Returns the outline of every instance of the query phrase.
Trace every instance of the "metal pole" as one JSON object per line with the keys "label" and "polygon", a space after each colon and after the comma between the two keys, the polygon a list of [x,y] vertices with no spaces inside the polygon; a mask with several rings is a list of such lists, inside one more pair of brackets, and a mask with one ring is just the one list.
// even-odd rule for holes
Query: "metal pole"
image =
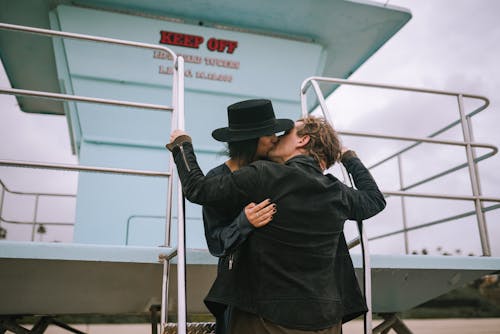
{"label": "metal pole", "polygon": [[332,127],[334,127],[333,122],[333,121],[330,114],[329,114],[325,99],[324,98],[318,83],[314,80],[312,81],[311,81],[313,88],[316,93],[319,102],[321,107],[322,112],[325,118]]}
{"label": "metal pole", "polygon": [[[419,142],[423,143],[440,144],[456,146],[462,146],[464,147],[468,145],[475,147],[479,147],[484,148],[491,149],[493,154],[498,153],[498,148],[493,145],[482,143],[466,143],[462,141],[444,140],[440,140],[436,139],[415,137],[402,136],[386,135],[372,133],[362,132],[338,131],[339,134],[352,136],[373,138],[394,140],[409,141]],[[373,168],[373,166],[370,167]]]}
{"label": "metal pole", "polygon": [[[402,211],[402,219],[404,231],[404,237],[405,253],[409,255],[409,244],[407,228],[407,218],[405,201],[405,197],[401,196],[400,198]],[[397,158],[398,164],[398,168],[400,187],[401,191],[404,187],[404,184],[402,172],[402,160],[400,155],[398,155]]]}
{"label": "metal pole", "polygon": [[32,162],[9,160],[0,160],[0,166],[18,167],[31,168],[35,168],[57,170],[77,171],[92,172],[98,172],[116,174],[134,175],[143,176],[170,177],[170,174],[162,172],[151,171],[114,168],[102,167],[61,164],[48,163]]}
{"label": "metal pole", "polygon": [[[476,177],[479,195],[482,195],[481,182],[479,172],[479,168],[477,164],[478,159],[477,161],[476,151],[474,146],[472,146],[472,155],[475,163],[474,164],[474,170]],[[473,131],[472,120],[470,116],[467,116],[466,118],[471,141],[474,141],[474,135]],[[485,212],[486,212],[483,201],[480,201],[481,210],[486,223],[486,219]]]}
{"label": "metal pole", "polygon": [[308,115],[307,106],[307,94],[305,90],[301,89],[300,95],[301,99],[301,115],[303,118],[307,116]]}
{"label": "metal pole", "polygon": [[[178,334],[187,334],[186,321],[186,275],[185,271],[186,261],[185,227],[184,206],[184,199],[180,182],[179,180],[177,185],[178,207],[178,250],[177,263],[178,285]],[[182,57],[178,57],[177,62],[178,82],[177,95],[177,128],[183,131],[185,127],[184,118],[184,61]]]}
{"label": "metal pole", "polygon": [[371,275],[371,266],[369,252],[368,243],[368,239],[362,221],[358,221],[357,224],[360,236],[361,242],[362,253],[363,271],[363,291],[368,310],[364,317],[364,334],[372,334],[372,308]]}
{"label": "metal pole", "polygon": [[402,191],[390,191],[382,190],[382,193],[387,196],[404,196],[408,197],[427,198],[443,199],[460,200],[471,201],[478,200],[488,202],[500,202],[500,197],[476,196],[452,195],[447,195],[432,193],[417,193]]}
{"label": "metal pole", "polygon": [[458,94],[457,98],[463,134],[466,145],[466,153],[473,195],[477,198],[474,201],[478,226],[483,256],[491,256],[491,252],[485,216],[482,210],[480,199],[476,197],[480,196],[480,191],[479,182],[477,178],[477,174],[471,142],[471,135],[469,131],[469,125],[464,110],[462,94]]}
{"label": "metal pole", "polygon": [[[0,207],[0,224],[3,218],[3,206],[5,199],[5,187],[2,186],[1,196]],[[0,181],[1,183],[1,179]],[[2,184],[3,186],[3,183]]]}
{"label": "metal pole", "polygon": [[[160,322],[161,334],[165,333],[167,327],[168,319],[169,284],[170,270],[170,261],[164,260],[163,265],[162,288],[162,297],[160,315]],[[170,248],[171,244],[172,209],[173,193],[173,185],[174,187],[173,177],[170,177],[167,184],[167,192],[165,236],[165,246]],[[170,130],[173,131],[177,123],[178,113],[178,84],[179,76],[177,64],[179,58],[175,57],[174,60],[174,67],[172,91],[173,111],[171,115]],[[168,174],[173,175],[174,171],[174,162],[173,157],[170,153],[169,158]]]}
{"label": "metal pole", "polygon": [[168,319],[168,286],[169,288],[168,282],[170,271],[170,261],[166,259],[162,259],[163,263],[162,287],[161,313],[160,315],[161,319],[160,320],[161,324],[160,326],[162,334],[164,334]]}
{"label": "metal pole", "polygon": [[[170,273],[170,261],[164,260],[163,265],[162,288],[162,297],[160,315],[161,317],[160,322],[161,334],[165,332],[168,320],[169,281]],[[174,186],[173,177],[169,177],[167,184],[166,213],[165,238],[165,247],[171,247],[171,236],[172,212],[173,184]],[[173,168],[174,162],[173,157],[170,153],[169,160],[168,174],[173,175]],[[176,108],[174,104],[174,112],[172,112],[170,130],[174,129],[176,113]],[[175,102],[177,93],[176,92],[176,72],[174,72],[173,98]]]}
{"label": "metal pole", "polygon": [[37,218],[38,207],[39,197],[37,194],[35,197],[35,202],[33,219],[32,232],[31,240],[32,242],[35,241],[35,234]]}
{"label": "metal pole", "polygon": [[6,94],[20,96],[28,96],[49,99],[58,100],[94,103],[118,106],[124,106],[136,108],[148,109],[155,110],[172,111],[173,108],[169,106],[151,104],[117,100],[98,98],[64,94],[45,92],[36,91],[19,89],[11,88],[0,88],[0,94]]}
{"label": "metal pole", "polygon": [[305,79],[301,85],[301,89],[305,92],[309,87],[308,83],[315,81],[327,82],[335,84],[344,85],[360,86],[367,87],[387,89],[409,91],[414,92],[453,96],[462,95],[465,97],[470,98],[478,99],[484,101],[485,104],[480,108],[476,109],[473,113],[469,114],[471,116],[485,109],[489,104],[489,100],[485,97],[477,95],[468,94],[464,94],[456,92],[447,91],[412,87],[407,86],[393,85],[382,84],[358,81],[354,81],[345,79],[322,77],[313,76]]}
{"label": "metal pole", "polygon": [[117,39],[74,33],[53,30],[30,27],[25,26],[2,23],[0,23],[0,29],[10,30],[35,34],[49,36],[56,36],[75,39],[106,43],[111,44],[127,46],[164,51],[171,55],[175,61],[176,56],[173,51],[166,47],[155,44],[150,44],[138,42]]}

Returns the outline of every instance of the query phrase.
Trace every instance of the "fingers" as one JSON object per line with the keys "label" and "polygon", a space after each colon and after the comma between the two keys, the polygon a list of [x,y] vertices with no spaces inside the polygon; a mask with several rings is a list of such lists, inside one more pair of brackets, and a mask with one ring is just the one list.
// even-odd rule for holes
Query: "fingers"
{"label": "fingers", "polygon": [[188,134],[185,131],[178,129],[171,131],[170,140],[170,142],[172,142],[178,137],[181,135]]}
{"label": "fingers", "polygon": [[273,219],[273,215],[276,213],[276,204],[269,202],[271,200],[267,199],[257,204],[251,203],[246,206],[244,210],[247,218],[251,224],[255,227],[261,227],[266,225]]}
{"label": "fingers", "polygon": [[256,205],[255,204],[254,210],[259,211],[264,209],[269,206],[270,202],[270,199],[267,199],[263,201]]}

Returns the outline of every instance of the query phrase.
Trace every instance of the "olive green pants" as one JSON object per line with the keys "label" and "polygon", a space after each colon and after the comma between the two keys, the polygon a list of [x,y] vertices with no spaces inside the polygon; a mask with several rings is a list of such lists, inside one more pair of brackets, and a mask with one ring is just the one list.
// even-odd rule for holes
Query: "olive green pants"
{"label": "olive green pants", "polygon": [[288,328],[274,324],[254,314],[241,311],[237,309],[233,309],[233,310],[230,322],[230,334],[304,334],[308,333],[325,334],[341,334],[341,322],[329,328],[315,331],[308,331]]}

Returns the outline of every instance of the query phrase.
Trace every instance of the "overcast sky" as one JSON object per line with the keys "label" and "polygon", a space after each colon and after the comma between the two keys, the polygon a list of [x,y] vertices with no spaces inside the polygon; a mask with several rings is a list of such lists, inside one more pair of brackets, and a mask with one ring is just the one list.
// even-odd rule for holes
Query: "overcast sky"
{"label": "overcast sky", "polygon": [[[350,79],[484,95],[491,100],[490,108],[474,118],[474,133],[476,140],[500,146],[500,99],[498,92],[500,85],[500,26],[497,22],[500,14],[500,0],[393,0],[388,4],[409,8],[413,15],[411,21],[356,72]],[[376,132],[384,131],[397,135],[426,136],[458,117],[455,100],[448,98],[432,99],[428,96],[404,95],[388,95],[384,92],[342,89],[330,99],[337,128],[341,130]],[[72,155],[66,122],[63,117],[25,114],[19,111],[15,98],[0,94],[0,159],[8,159],[71,163],[77,163],[77,159]],[[438,246],[451,253],[460,248],[463,254],[481,254],[475,222],[470,218],[410,234],[410,251],[426,248],[433,254]],[[446,148],[429,147],[404,156],[405,182],[410,182],[445,168],[446,163],[464,162],[463,150]],[[77,186],[75,176],[65,172],[63,181],[54,182],[35,171],[35,179],[14,173],[8,168],[0,167],[0,178],[11,190],[74,193]],[[472,209],[471,203],[430,202],[414,200],[408,203],[408,216],[420,214],[418,219],[409,221],[410,226]],[[413,190],[437,193],[471,194],[467,174],[464,170],[439,182]],[[363,159],[369,164],[401,144],[377,140],[374,146],[353,138],[344,138],[344,142],[358,151]],[[483,195],[498,197],[500,157],[496,156],[480,163]],[[399,199],[390,199],[391,208],[369,227],[370,236],[401,228],[400,213],[396,210],[399,206]],[[498,223],[500,213],[487,213],[487,219],[493,254],[500,257],[500,227]],[[395,190],[394,165],[373,171],[384,190]],[[373,242],[374,249],[382,252],[403,251],[401,236]],[[68,212],[60,211],[58,219],[62,221],[71,220],[74,207],[68,204]],[[458,139],[461,133],[458,127],[439,138]],[[0,86],[9,85],[2,67],[0,74]],[[8,237],[18,239],[24,238],[12,231]],[[57,235],[50,238],[65,241],[67,237]],[[386,174],[393,176],[390,181]],[[31,219],[27,216],[18,219]]]}
{"label": "overcast sky", "polygon": [[[500,99],[498,92],[500,85],[500,26],[497,19],[500,12],[500,2],[493,0],[465,1],[389,1],[389,4],[411,9],[413,17],[406,26],[387,43],[354,74],[350,79],[483,95],[490,99],[491,104],[488,109],[473,118],[475,140],[500,146],[500,133],[497,128],[500,123]],[[340,115],[335,119],[339,130],[375,132],[386,132],[397,135],[426,136],[458,118],[456,98],[440,97],[434,98],[424,94],[391,95],[379,90],[363,90],[359,93],[352,89],[331,97],[334,117],[338,109]],[[411,233],[410,238],[410,251],[425,248],[432,253],[439,253],[435,248],[440,247],[453,254],[459,248],[463,254],[481,254],[476,223],[472,217]],[[404,156],[403,161],[405,184],[465,161],[464,149],[428,145]],[[435,220],[446,216],[449,210],[456,209],[455,214],[473,209],[471,203],[442,201],[408,200],[408,214],[417,213],[420,218],[408,221],[410,226]],[[412,190],[436,193],[471,194],[468,172],[464,170],[447,177],[440,181]],[[480,163],[482,190],[484,195],[499,197],[500,178],[498,172],[500,165],[500,157],[497,155]],[[356,150],[361,151],[365,161],[376,161],[383,151],[399,143],[379,141],[376,149],[350,137],[343,140],[354,145]],[[401,222],[390,210],[373,224],[368,226],[369,234],[376,235],[401,227]],[[486,214],[493,253],[500,256],[498,212]],[[381,168],[373,172],[384,189],[393,189],[398,184],[396,176],[390,181],[383,177],[396,172],[394,160],[393,169]],[[401,237],[395,237],[373,242],[376,249],[394,249],[396,244],[401,245]],[[462,136],[460,128],[456,127],[438,138],[444,139],[459,140]],[[469,112],[477,103],[467,103]],[[397,199],[390,199],[390,204],[394,204]]]}

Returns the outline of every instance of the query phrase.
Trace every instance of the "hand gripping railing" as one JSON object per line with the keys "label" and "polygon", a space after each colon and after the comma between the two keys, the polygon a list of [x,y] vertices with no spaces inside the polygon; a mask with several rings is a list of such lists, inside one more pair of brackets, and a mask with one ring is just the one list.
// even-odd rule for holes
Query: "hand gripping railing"
{"label": "hand gripping railing", "polygon": [[[444,199],[469,200],[474,202],[483,255],[487,256],[491,254],[484,212],[493,209],[500,208],[498,204],[484,209],[481,203],[485,201],[500,203],[500,198],[481,196],[478,171],[476,163],[482,160],[492,156],[498,152],[498,148],[492,145],[473,142],[471,117],[486,108],[489,104],[488,98],[480,96],[451,92],[418,88],[351,81],[343,79],[319,77],[310,77],[303,81],[301,88],[301,104],[303,117],[308,114],[307,91],[312,86],[318,101],[319,106],[325,118],[329,123],[333,124],[325,99],[317,82],[324,82],[339,85],[349,85],[388,89],[453,96],[457,98],[460,118],[426,138],[406,137],[357,132],[337,131],[343,135],[406,141],[414,142],[411,145],[383,159],[368,168],[373,168],[393,158],[398,158],[401,191],[382,191],[387,196],[400,196],[402,200],[403,218],[404,229],[370,239],[371,240],[399,233],[405,233],[405,247],[408,254],[407,231],[425,227],[474,214],[470,212],[426,224],[419,225],[408,229],[406,223],[404,197],[414,197]],[[402,171],[399,155],[423,143],[440,144],[466,147],[467,163],[456,166],[410,185],[404,187],[402,183]],[[457,196],[437,194],[409,193],[407,190],[468,166],[473,196]],[[367,239],[362,222],[358,222],[358,226],[360,237],[350,242],[349,247],[353,247],[361,243],[362,249],[364,285],[365,296],[369,311],[365,318],[365,333],[372,333],[371,316],[371,280]],[[432,138],[458,124],[462,126],[464,141],[437,140]],[[469,113],[465,114],[463,103],[463,97],[483,100],[483,105]],[[475,156],[474,148],[479,147],[490,149],[491,151],[479,157]],[[345,174],[344,179],[351,179]],[[345,170],[341,170],[346,174]]]}
{"label": "hand gripping railing", "polygon": [[[171,128],[184,129],[184,60],[168,48],[159,45],[88,35],[50,30],[10,24],[0,23],[0,29],[34,34],[55,37],[59,37],[147,49],[164,51],[171,56],[174,66],[172,93],[173,99],[173,106],[168,106],[115,100],[53,93],[9,88],[0,88],[0,94],[5,94],[21,96],[28,96],[59,100],[94,103],[157,110],[172,111]],[[84,166],[37,163],[17,161],[0,160],[0,165],[16,167],[43,168],[61,170],[84,171],[168,177],[165,247],[170,247],[173,178],[172,177],[174,164],[172,155],[169,157],[169,169],[167,173]],[[178,241],[177,250],[178,260],[177,264],[178,280],[178,333],[186,334],[186,303],[185,270],[185,223],[183,213],[183,204],[182,189],[178,181]],[[162,333],[166,327],[168,307],[168,282],[170,258],[165,258],[163,262],[161,323]]]}

